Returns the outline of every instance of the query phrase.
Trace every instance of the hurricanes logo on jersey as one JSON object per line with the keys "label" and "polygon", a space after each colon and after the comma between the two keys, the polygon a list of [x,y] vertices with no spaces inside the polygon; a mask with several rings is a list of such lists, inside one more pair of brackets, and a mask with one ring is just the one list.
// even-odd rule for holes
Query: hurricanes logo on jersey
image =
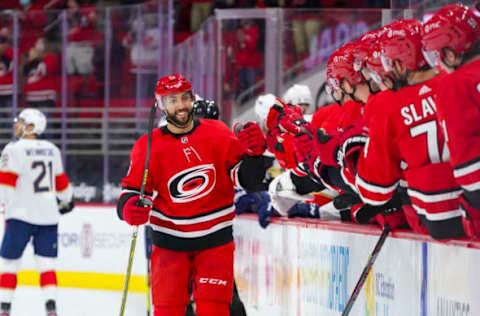
{"label": "hurricanes logo on jersey", "polygon": [[216,172],[213,164],[204,164],[184,170],[172,176],[168,182],[168,190],[173,201],[177,203],[186,203],[200,198],[211,192],[215,185],[216,179]]}

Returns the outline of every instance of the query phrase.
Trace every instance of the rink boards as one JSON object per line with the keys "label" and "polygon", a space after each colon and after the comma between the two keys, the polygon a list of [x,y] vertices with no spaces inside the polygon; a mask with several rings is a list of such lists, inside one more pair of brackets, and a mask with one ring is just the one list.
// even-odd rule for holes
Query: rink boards
{"label": "rink boards", "polygon": [[[74,211],[61,217],[59,225],[58,244],[57,278],[60,287],[78,288],[104,290],[122,290],[124,283],[124,275],[127,265],[133,228],[117,218],[115,207],[110,205],[86,205],[76,206]],[[146,267],[144,233],[143,227],[140,227],[137,239],[136,250],[132,270],[132,277],[130,281],[130,291],[145,293],[146,289]],[[33,256],[33,248],[30,242],[22,260],[22,270],[19,274],[19,285],[35,286],[39,284],[38,274],[35,270],[35,262]],[[4,228],[2,224],[2,237]]]}
{"label": "rink boards", "polygon": [[[340,315],[380,234],[380,230],[372,226],[357,226],[336,222],[278,219],[265,230],[258,225],[254,215],[238,218],[235,224],[236,248],[236,280],[243,300],[255,310],[257,315],[313,316]],[[393,234],[385,243],[358,299],[350,315],[381,316],[411,315],[452,316],[480,315],[480,244],[456,241],[441,243],[402,230]]]}
{"label": "rink boards", "polygon": [[[273,314],[289,316],[304,315],[339,315],[353,288],[380,233],[378,227],[362,227],[335,222],[277,219],[266,229],[260,228],[254,215],[244,215],[235,219],[236,255],[236,279],[242,298],[250,311],[249,316]],[[455,241],[441,243],[406,232],[397,232],[388,238],[356,303],[351,315],[417,315],[421,316],[480,315],[480,244]],[[114,206],[83,205],[75,208],[73,212],[62,217],[59,227],[59,257],[57,268],[60,288],[118,291],[122,289],[133,228],[118,220]],[[143,226],[139,231],[131,282],[130,290],[139,293],[144,293],[146,288],[145,277],[146,267]],[[22,263],[22,270],[19,276],[19,285],[38,285],[38,276],[34,270],[33,250],[29,244]]]}

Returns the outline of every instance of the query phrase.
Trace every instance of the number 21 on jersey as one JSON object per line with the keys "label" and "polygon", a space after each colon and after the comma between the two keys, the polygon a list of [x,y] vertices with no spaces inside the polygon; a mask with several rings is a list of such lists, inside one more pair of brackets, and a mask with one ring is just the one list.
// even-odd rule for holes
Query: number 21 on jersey
{"label": "number 21 on jersey", "polygon": [[31,167],[34,170],[38,171],[38,176],[34,179],[33,184],[34,193],[48,192],[52,190],[53,182],[53,178],[52,161],[37,160],[32,162]]}

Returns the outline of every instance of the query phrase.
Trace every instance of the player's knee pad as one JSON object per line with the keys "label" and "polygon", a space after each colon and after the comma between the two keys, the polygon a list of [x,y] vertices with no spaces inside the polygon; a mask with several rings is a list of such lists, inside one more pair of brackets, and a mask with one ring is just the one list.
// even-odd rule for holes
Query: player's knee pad
{"label": "player's knee pad", "polygon": [[20,265],[20,259],[9,259],[1,258],[1,267],[0,284],[0,288],[8,290],[14,290],[17,285],[17,273],[19,269]]}
{"label": "player's knee pad", "polygon": [[220,316],[229,316],[230,314],[230,309],[229,311],[230,304],[226,302],[215,301],[209,300],[197,300],[196,303],[196,312],[197,316],[209,316],[213,315]]}
{"label": "player's knee pad", "polygon": [[37,270],[41,273],[43,272],[55,270],[56,258],[36,255],[34,255],[35,263],[36,261]]}
{"label": "player's knee pad", "polygon": [[20,259],[11,259],[1,258],[0,263],[0,271],[3,273],[11,273],[16,274],[18,271],[20,267],[21,261]]}
{"label": "player's knee pad", "polygon": [[37,268],[40,275],[40,287],[52,286],[57,286],[57,281],[55,269],[55,258],[50,257],[46,257],[35,255],[34,257],[36,262]]}
{"label": "player's knee pad", "polygon": [[155,305],[154,308],[154,316],[184,316],[185,314],[186,309],[186,305],[168,306],[161,306]]}

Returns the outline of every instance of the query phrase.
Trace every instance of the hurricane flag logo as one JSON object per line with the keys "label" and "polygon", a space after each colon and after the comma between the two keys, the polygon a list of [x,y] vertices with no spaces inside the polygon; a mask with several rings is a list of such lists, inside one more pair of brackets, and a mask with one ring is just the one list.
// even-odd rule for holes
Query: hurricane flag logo
{"label": "hurricane flag logo", "polygon": [[200,198],[211,192],[215,185],[216,179],[216,173],[213,164],[204,164],[184,170],[172,176],[168,182],[168,190],[173,201],[177,203],[186,203]]}

